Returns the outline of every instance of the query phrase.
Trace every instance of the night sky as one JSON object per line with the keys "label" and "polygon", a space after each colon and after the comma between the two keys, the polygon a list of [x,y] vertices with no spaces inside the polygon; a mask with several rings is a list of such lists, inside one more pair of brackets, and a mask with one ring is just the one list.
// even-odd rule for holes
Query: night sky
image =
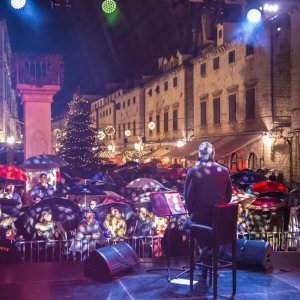
{"label": "night sky", "polygon": [[50,0],[27,0],[28,6],[20,11],[13,10],[10,6],[10,0],[2,0],[0,6],[0,16],[5,18],[8,24],[10,40],[13,52],[57,53],[63,55],[65,64],[65,80],[61,92],[56,95],[52,110],[54,116],[65,111],[73,93],[79,90],[83,94],[104,94],[104,84],[111,82],[123,82],[125,78],[153,73],[156,69],[157,57],[168,56],[180,49],[184,51],[190,48],[191,38],[191,28],[193,9],[183,10],[183,6],[174,8],[171,0],[118,0],[119,13],[114,21],[106,18],[101,9],[101,0],[75,0],[71,9],[51,10]]}

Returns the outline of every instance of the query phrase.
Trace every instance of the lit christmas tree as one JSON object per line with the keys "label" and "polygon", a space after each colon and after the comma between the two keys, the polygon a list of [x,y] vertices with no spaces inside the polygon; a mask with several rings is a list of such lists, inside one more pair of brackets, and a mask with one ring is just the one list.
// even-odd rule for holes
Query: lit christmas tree
{"label": "lit christmas tree", "polygon": [[69,112],[67,113],[66,124],[66,128],[62,136],[60,143],[60,155],[69,163],[72,168],[83,168],[88,170],[97,169],[97,163],[95,150],[96,146],[96,131],[91,127],[92,121],[89,110],[89,103],[80,96],[75,96],[69,105]]}

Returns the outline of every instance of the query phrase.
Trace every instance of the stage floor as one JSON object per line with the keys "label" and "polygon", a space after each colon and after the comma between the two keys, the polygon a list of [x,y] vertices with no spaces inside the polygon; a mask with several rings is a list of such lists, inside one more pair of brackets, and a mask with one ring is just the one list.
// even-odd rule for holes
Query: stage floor
{"label": "stage floor", "polygon": [[[161,264],[142,263],[135,267],[132,272],[116,279],[109,283],[100,283],[83,276],[83,263],[41,263],[35,264],[1,265],[0,280],[0,300],[63,300],[67,299],[74,300],[80,300],[107,299],[112,300],[153,299],[212,299],[212,287],[209,287],[206,281],[202,279],[194,285],[194,291],[190,294],[188,285],[171,283],[167,281],[167,272],[146,272],[147,269],[165,266]],[[237,270],[237,293],[234,299],[270,299],[274,300],[291,299],[300,299],[300,264],[292,266],[275,268],[266,272],[257,270]],[[219,299],[231,299],[231,270],[221,270],[218,280],[219,284],[218,295]],[[187,265],[187,261],[182,260],[177,264],[181,267]],[[195,275],[195,279],[199,280],[199,276]],[[181,279],[188,279],[186,275]]]}

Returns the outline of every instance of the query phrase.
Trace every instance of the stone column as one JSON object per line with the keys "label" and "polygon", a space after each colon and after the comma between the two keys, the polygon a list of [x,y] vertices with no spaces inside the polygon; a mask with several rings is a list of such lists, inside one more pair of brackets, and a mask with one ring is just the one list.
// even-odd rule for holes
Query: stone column
{"label": "stone column", "polygon": [[54,85],[45,85],[41,87],[25,84],[17,84],[17,89],[20,93],[22,98],[24,121],[24,156],[26,160],[29,157],[41,154],[53,154],[54,152],[51,141],[51,104],[53,101],[53,96],[60,90],[60,86]]}
{"label": "stone column", "polygon": [[51,141],[51,104],[53,101],[53,97],[60,89],[63,78],[63,61],[61,56],[52,54],[13,54],[13,83],[15,88],[19,93],[22,99],[24,118],[24,157],[26,159],[32,156],[43,154],[50,154],[54,153]]}

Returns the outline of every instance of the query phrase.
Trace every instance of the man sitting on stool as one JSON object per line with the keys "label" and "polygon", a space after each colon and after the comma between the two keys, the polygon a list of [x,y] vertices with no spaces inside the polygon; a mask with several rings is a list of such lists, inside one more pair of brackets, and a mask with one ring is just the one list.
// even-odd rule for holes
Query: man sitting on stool
{"label": "man sitting on stool", "polygon": [[[184,227],[187,231],[190,229],[192,223],[196,223],[208,226],[212,226],[213,210],[215,205],[229,203],[232,195],[232,187],[228,169],[225,167],[215,162],[214,158],[215,154],[215,150],[212,144],[208,142],[202,142],[199,147],[199,165],[188,170],[184,190],[184,194],[187,208],[190,216],[185,222]],[[208,254],[208,249],[202,248],[200,259],[205,260]],[[204,273],[203,276],[207,276]]]}

